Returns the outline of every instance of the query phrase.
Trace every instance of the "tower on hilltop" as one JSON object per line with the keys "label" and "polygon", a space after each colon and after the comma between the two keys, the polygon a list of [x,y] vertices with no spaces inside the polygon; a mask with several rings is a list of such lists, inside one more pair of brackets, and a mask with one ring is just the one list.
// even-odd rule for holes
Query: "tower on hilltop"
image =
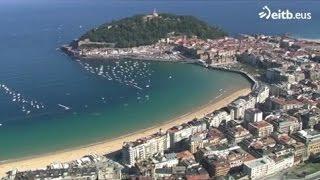
{"label": "tower on hilltop", "polygon": [[159,16],[156,10],[156,8],[154,8],[153,12],[153,16],[156,17],[158,17]]}
{"label": "tower on hilltop", "polygon": [[160,17],[156,10],[157,9],[154,9],[152,14],[147,15],[142,18],[146,21],[156,18],[159,18]]}

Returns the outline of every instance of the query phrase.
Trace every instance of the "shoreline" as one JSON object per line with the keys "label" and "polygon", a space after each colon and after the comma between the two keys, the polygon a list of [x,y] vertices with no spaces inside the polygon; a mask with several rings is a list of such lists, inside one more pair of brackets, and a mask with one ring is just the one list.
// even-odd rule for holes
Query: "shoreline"
{"label": "shoreline", "polygon": [[[70,47],[66,45],[65,45],[61,47],[60,48],[61,52],[69,56],[74,59],[91,60],[107,60],[105,61],[112,60],[117,60],[126,59],[137,60],[148,61],[167,62],[190,63],[194,63],[198,60],[197,59],[184,57],[179,57],[181,58],[177,59],[170,57],[165,57],[161,56],[157,57],[153,55],[144,55],[140,54],[132,55],[125,54],[111,55],[104,55],[106,56],[100,55],[89,55],[85,56],[79,55]],[[97,50],[102,48],[96,48]]]}
{"label": "shoreline", "polygon": [[308,41],[311,42],[320,43],[320,38],[308,38],[296,36],[288,36],[291,38],[298,40]]}
{"label": "shoreline", "polygon": [[308,42],[320,43],[320,39],[318,38],[296,38],[297,40],[310,41]]}
{"label": "shoreline", "polygon": [[156,124],[148,128],[143,129],[132,132],[133,133],[126,134],[116,138],[108,139],[98,142],[82,146],[43,154],[16,159],[8,160],[0,162],[0,177],[5,176],[5,173],[13,169],[26,170],[43,168],[51,163],[56,162],[66,162],[81,158],[82,156],[94,153],[101,155],[111,153],[120,150],[124,141],[133,141],[139,138],[147,136],[152,134],[156,132],[160,129],[166,130],[174,126],[190,121],[195,117],[200,118],[213,111],[221,108],[226,106],[234,100],[241,96],[247,95],[251,92],[251,88],[246,88],[238,89],[234,91],[230,90],[218,98],[212,99],[207,103],[199,107],[194,108],[187,113],[180,116],[164,122]]}
{"label": "shoreline", "polygon": [[197,59],[193,59],[187,58],[180,60],[163,59],[159,58],[149,57],[137,57],[123,56],[115,58],[97,57],[85,57],[69,56],[72,58],[77,60],[94,61],[109,61],[120,60],[124,59],[138,61],[144,61],[148,62],[149,61],[153,62],[170,63],[188,63],[193,64],[197,62]]}

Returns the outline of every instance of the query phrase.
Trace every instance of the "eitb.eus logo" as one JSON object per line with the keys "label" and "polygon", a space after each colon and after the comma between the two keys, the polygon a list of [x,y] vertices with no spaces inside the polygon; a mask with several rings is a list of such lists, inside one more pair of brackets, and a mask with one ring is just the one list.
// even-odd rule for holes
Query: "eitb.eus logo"
{"label": "eitb.eus logo", "polygon": [[288,9],[284,10],[278,9],[277,11],[273,11],[267,6],[263,6],[262,11],[258,13],[259,17],[259,18],[269,20],[269,19],[282,20],[309,20],[312,18],[311,13],[312,12],[293,12]]}

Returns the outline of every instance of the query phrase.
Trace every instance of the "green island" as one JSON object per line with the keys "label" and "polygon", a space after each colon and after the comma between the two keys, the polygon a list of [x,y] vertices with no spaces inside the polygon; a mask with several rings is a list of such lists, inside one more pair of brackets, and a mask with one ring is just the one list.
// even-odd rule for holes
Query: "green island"
{"label": "green island", "polygon": [[145,45],[150,45],[158,42],[160,38],[165,38],[171,35],[177,36],[180,35],[184,35],[188,37],[192,36],[196,36],[201,39],[214,39],[225,36],[228,34],[216,26],[210,26],[206,23],[192,16],[178,15],[163,13],[158,14],[154,10],[153,14],[147,15],[137,15],[108,23],[102,25],[89,31],[79,38],[79,42],[86,40],[92,42],[98,42],[96,43],[88,43],[82,44],[86,47],[105,47],[124,48],[135,47]]}

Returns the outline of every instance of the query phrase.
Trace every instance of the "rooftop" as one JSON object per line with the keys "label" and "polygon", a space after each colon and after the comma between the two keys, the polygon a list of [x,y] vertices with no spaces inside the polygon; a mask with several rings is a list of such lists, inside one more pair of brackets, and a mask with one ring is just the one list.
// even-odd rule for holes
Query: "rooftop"
{"label": "rooftop", "polygon": [[263,157],[261,158],[252,160],[244,163],[244,164],[250,168],[254,168],[260,166],[266,165],[271,163],[273,161],[268,157]]}
{"label": "rooftop", "polygon": [[302,137],[308,140],[311,140],[316,138],[320,138],[320,131],[311,129],[304,129],[306,130],[302,130],[298,131],[298,134]]}
{"label": "rooftop", "polygon": [[257,122],[249,123],[252,127],[254,127],[258,129],[268,127],[272,127],[272,125],[271,124],[267,122],[262,120],[262,121]]}

